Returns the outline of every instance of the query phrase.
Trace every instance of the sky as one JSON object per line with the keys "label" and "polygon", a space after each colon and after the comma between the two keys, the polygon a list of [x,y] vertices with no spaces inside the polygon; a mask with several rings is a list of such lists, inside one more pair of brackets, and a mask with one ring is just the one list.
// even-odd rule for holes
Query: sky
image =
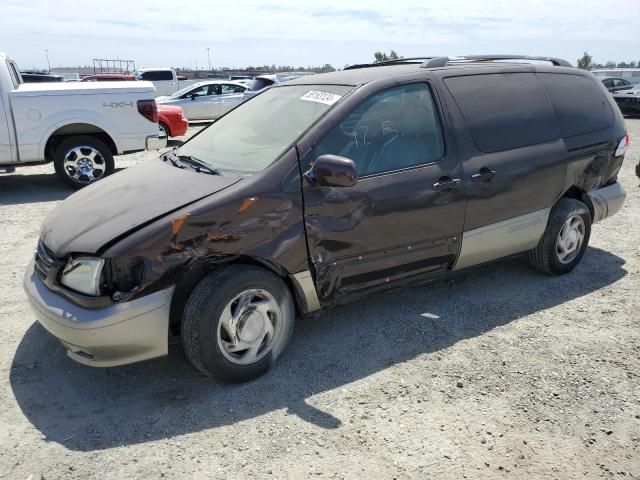
{"label": "sky", "polygon": [[0,51],[6,51],[23,69],[47,67],[46,50],[52,67],[92,65],[92,58],[118,58],[135,60],[137,66],[208,67],[207,47],[213,67],[238,67],[270,64],[300,66],[331,64],[338,69],[348,64],[373,61],[373,52],[394,50],[404,56],[445,56],[497,53],[554,56],[567,59],[573,64],[587,50],[597,62],[616,61],[640,61],[640,35],[638,28],[640,0],[439,0],[370,0],[306,2],[302,0],[99,0],[3,0],[0,20]]}

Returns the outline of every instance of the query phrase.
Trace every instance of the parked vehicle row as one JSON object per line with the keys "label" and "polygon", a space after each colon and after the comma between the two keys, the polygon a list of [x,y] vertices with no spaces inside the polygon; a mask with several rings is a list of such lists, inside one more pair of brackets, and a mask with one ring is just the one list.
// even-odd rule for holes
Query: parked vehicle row
{"label": "parked vehicle row", "polygon": [[[293,332],[294,318],[406,284],[437,278],[448,273],[517,254],[525,254],[538,270],[554,276],[572,271],[585,255],[593,224],[619,211],[626,196],[617,178],[628,144],[624,121],[611,96],[593,75],[573,68],[564,60],[535,57],[472,56],[455,58],[406,59],[300,78],[276,85],[223,116],[179,148],[76,193],[60,204],[44,221],[36,255],[24,276],[24,287],[40,323],[65,346],[70,357],[85,365],[114,366],[166,355],[170,333],[179,333],[187,357],[200,372],[233,381],[251,379],[265,372],[281,356]],[[95,204],[101,204],[101,215],[95,215]],[[553,65],[522,62],[545,60]]]}
{"label": "parked vehicle row", "polygon": [[606,77],[602,78],[602,82],[605,87],[610,92],[633,89],[635,85],[627,80],[621,78],[613,77]]}
{"label": "parked vehicle row", "polygon": [[40,163],[53,162],[57,175],[72,188],[79,188],[99,180],[113,172],[115,155],[147,149],[156,149],[165,145],[159,138],[158,113],[154,97],[155,89],[150,82],[116,82],[109,84],[55,82],[24,84],[17,64],[4,53],[0,53],[0,172],[12,172],[18,166]]}
{"label": "parked vehicle row", "polygon": [[621,78],[629,82],[634,85],[640,83],[640,68],[615,68],[611,69],[598,69],[590,71],[595,75],[600,78],[607,77],[617,78]]}

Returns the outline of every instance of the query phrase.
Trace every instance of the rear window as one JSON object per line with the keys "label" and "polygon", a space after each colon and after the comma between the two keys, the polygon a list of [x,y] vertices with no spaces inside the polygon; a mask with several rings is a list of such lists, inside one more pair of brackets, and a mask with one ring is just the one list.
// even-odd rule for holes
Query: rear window
{"label": "rear window", "polygon": [[148,71],[141,74],[141,79],[148,81],[160,81],[173,80],[173,75],[171,71]]}
{"label": "rear window", "polygon": [[269,79],[263,78],[255,78],[251,83],[249,87],[250,92],[251,91],[258,91],[263,89],[274,84],[275,82]]}
{"label": "rear window", "polygon": [[445,78],[445,83],[461,110],[475,143],[481,151],[490,153],[528,146],[559,139],[559,130],[553,109],[541,84],[533,73],[513,73],[511,74],[488,74]]}
{"label": "rear window", "polygon": [[614,121],[614,112],[604,92],[596,82],[588,78],[582,76],[566,74],[540,73],[538,77],[547,91],[557,115],[563,137],[569,137],[603,130],[611,126]]}

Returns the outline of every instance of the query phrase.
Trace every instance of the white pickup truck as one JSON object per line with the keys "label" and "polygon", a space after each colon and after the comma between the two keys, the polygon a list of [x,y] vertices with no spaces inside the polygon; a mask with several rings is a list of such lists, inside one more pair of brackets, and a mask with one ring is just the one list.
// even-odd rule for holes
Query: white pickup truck
{"label": "white pickup truck", "polygon": [[53,162],[56,172],[64,182],[73,188],[79,188],[96,181],[113,172],[114,168],[113,156],[142,150],[163,148],[166,139],[159,138],[158,117],[154,86],[150,82],[70,83],[63,82],[23,84],[18,65],[5,54],[0,52],[0,173],[14,172],[16,166]]}
{"label": "white pickup truck", "polygon": [[177,75],[176,71],[172,68],[142,68],[135,71],[134,74],[136,80],[151,81],[154,85],[156,89],[156,97],[165,96],[169,96],[185,87],[202,81],[202,79],[186,79]]}

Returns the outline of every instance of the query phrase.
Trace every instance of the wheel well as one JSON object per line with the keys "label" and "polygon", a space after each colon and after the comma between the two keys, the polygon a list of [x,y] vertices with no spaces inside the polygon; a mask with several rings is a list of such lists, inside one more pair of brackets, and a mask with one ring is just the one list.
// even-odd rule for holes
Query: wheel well
{"label": "wheel well", "polygon": [[100,140],[109,148],[113,155],[117,155],[117,148],[114,141],[105,131],[94,125],[81,123],[67,124],[53,132],[47,141],[45,148],[45,157],[47,161],[51,161],[57,146],[69,138],[79,135],[85,135],[92,136]]}
{"label": "wheel well", "polygon": [[585,191],[578,187],[574,185],[569,188],[562,196],[562,198],[570,198],[578,200],[586,204],[589,209],[592,219],[595,213],[593,204],[589,196]]}
{"label": "wheel well", "polygon": [[296,315],[300,316],[305,312],[304,308],[305,302],[290,275],[281,267],[270,262],[246,256],[235,256],[227,258],[220,258],[205,262],[204,261],[194,265],[181,277],[175,288],[171,304],[170,315],[170,327],[173,334],[178,334],[180,330],[180,324],[184,307],[191,293],[199,282],[207,276],[211,271],[233,265],[249,265],[264,269],[278,276],[285,284],[293,297],[296,310]]}

